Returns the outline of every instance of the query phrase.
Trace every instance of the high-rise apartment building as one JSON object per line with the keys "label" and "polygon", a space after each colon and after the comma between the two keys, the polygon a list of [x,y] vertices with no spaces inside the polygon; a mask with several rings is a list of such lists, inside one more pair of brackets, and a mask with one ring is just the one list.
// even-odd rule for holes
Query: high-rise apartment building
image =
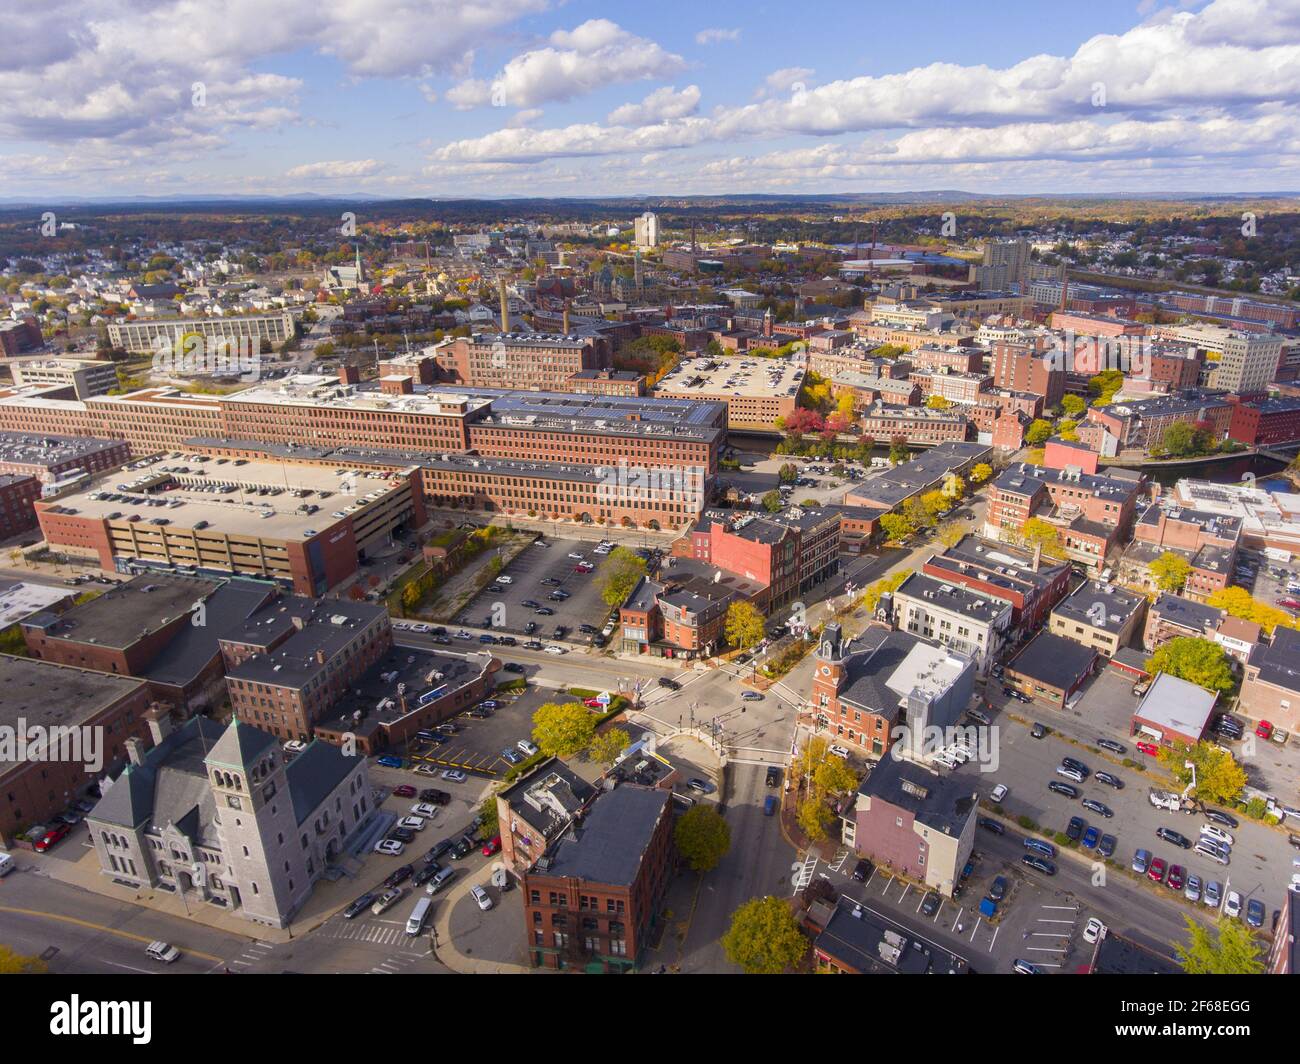
{"label": "high-rise apartment building", "polygon": [[656,214],[648,211],[635,219],[635,245],[640,248],[651,248],[659,245],[659,221]]}

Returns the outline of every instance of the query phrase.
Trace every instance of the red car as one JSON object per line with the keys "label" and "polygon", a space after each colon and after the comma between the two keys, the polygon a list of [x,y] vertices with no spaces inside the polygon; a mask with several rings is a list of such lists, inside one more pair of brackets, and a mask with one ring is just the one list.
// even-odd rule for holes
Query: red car
{"label": "red car", "polygon": [[498,835],[490,839],[482,848],[482,854],[485,856],[492,856],[501,850],[501,837]]}
{"label": "red car", "polygon": [[1158,756],[1158,745],[1147,742],[1138,742],[1136,745],[1138,750],[1149,756]]}
{"label": "red car", "polygon": [[1286,598],[1278,600],[1278,605],[1292,611],[1300,610],[1300,601],[1293,598]]}
{"label": "red car", "polygon": [[602,704],[595,698],[583,699],[583,705],[588,708],[597,709],[603,708]]}
{"label": "red car", "polygon": [[37,852],[46,852],[68,835],[71,829],[67,824],[59,824],[45,832],[36,842],[34,847]]}
{"label": "red car", "polygon": [[392,792],[395,796],[407,798],[416,796],[417,792],[415,787],[410,785],[398,785]]}
{"label": "red car", "polygon": [[1181,891],[1185,882],[1185,870],[1182,866],[1176,865],[1172,865],[1169,869],[1167,882],[1167,886],[1171,889],[1177,891]]}
{"label": "red car", "polygon": [[1161,883],[1164,881],[1166,872],[1166,861],[1158,858],[1153,860],[1148,871],[1148,875],[1151,880],[1157,883]]}
{"label": "red car", "polygon": [[1273,730],[1272,724],[1266,720],[1261,720],[1258,724],[1255,730],[1256,736],[1267,740],[1271,737]]}

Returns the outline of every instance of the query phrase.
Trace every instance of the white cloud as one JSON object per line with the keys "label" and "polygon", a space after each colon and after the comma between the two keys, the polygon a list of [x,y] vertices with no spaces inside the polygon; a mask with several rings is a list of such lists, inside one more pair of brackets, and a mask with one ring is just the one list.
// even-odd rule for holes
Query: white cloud
{"label": "white cloud", "polygon": [[544,115],[544,111],[539,108],[520,110],[509,119],[507,125],[511,128],[518,128],[528,126],[539,120]]}
{"label": "white cloud", "polygon": [[[447,69],[504,25],[547,6],[544,0],[386,0],[380,13],[374,0],[279,0],[271,11],[263,0],[227,0],[215,5],[191,0],[48,0],[5,15],[6,29],[31,46],[7,49],[0,63],[0,137],[44,143],[114,138],[127,142],[161,144],[225,134],[236,127],[261,126],[274,114],[294,121],[300,80],[254,69],[255,63],[302,50],[335,57],[352,77],[418,77]],[[201,81],[206,91],[205,107],[193,107],[191,85]]]}
{"label": "white cloud", "polygon": [[[877,154],[898,161],[928,151],[935,158],[954,158],[954,144],[974,150],[970,130],[989,130],[981,145],[1002,144],[1003,158],[1035,158],[1045,143],[1065,144],[1091,127],[1095,151],[1140,155],[1143,127],[1149,127],[1149,151],[1177,150],[1177,145],[1161,146],[1169,130],[1215,129],[1214,118],[1236,116],[1238,132],[1267,130],[1270,124],[1250,119],[1300,103],[1300,1],[1216,0],[1201,11],[1164,12],[1124,33],[1094,36],[1067,57],[1036,55],[1005,68],[936,63],[895,74],[841,80],[737,107],[717,109],[706,118],[645,113],[632,103],[611,113],[608,124],[588,123],[550,130],[502,131],[445,145],[443,160],[529,162],[549,158],[622,154],[798,135],[834,137],[857,132],[899,137],[891,149],[884,140]],[[764,81],[765,91],[787,91],[813,71],[792,66],[775,72]],[[1244,34],[1241,20],[1259,17],[1269,33]],[[1106,106],[1092,106],[1101,85]],[[629,130],[635,117],[643,117],[651,123]],[[908,130],[927,131],[913,138]]]}
{"label": "white cloud", "polygon": [[286,172],[287,177],[293,179],[330,179],[367,177],[375,175],[383,169],[385,164],[373,159],[363,160],[339,160],[318,162],[296,166]]}
{"label": "white cloud", "polygon": [[741,33],[740,29],[710,28],[699,31],[694,37],[697,44],[704,46],[725,42],[734,42],[740,39]]}
{"label": "white cloud", "polygon": [[592,19],[571,30],[554,31],[547,46],[526,51],[512,58],[492,80],[472,79],[460,83],[445,94],[448,100],[462,110],[493,103],[499,106],[532,107],[545,103],[567,101],[611,84],[671,77],[685,68],[683,57],[668,52],[653,41],[633,35],[607,19]]}
{"label": "white cloud", "polygon": [[608,124],[618,126],[639,126],[687,116],[696,113],[701,95],[700,89],[695,85],[690,85],[679,91],[669,85],[653,91],[638,104],[625,104],[611,112],[607,118]]}

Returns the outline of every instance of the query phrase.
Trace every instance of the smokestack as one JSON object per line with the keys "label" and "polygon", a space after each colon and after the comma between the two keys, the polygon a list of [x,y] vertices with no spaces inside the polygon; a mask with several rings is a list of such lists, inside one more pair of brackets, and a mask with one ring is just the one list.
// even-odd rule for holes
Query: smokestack
{"label": "smokestack", "polygon": [[566,298],[563,302],[562,332],[567,336],[570,332],[570,300]]}
{"label": "smokestack", "polygon": [[1031,565],[1031,571],[1037,573],[1040,567],[1042,552],[1042,543],[1036,543],[1034,549]]}
{"label": "smokestack", "polygon": [[639,248],[635,250],[634,259],[634,284],[639,291],[643,286],[642,273],[642,266],[640,250]]}
{"label": "smokestack", "polygon": [[510,330],[509,309],[506,282],[504,275],[498,277],[498,289],[500,308],[500,331],[508,334]]}
{"label": "smokestack", "polygon": [[1061,293],[1059,309],[1063,314],[1068,311],[1068,293],[1069,287],[1068,274],[1063,270],[1061,289]]}

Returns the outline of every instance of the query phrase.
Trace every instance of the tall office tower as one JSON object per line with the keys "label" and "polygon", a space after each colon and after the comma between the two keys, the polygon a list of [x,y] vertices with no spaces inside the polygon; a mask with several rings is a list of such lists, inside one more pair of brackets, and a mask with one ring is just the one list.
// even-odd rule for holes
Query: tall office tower
{"label": "tall office tower", "polygon": [[1283,339],[1280,335],[1271,333],[1241,333],[1233,332],[1225,338],[1218,363],[1212,367],[1209,381],[1210,387],[1223,389],[1241,395],[1263,392],[1276,375],[1281,357]]}

